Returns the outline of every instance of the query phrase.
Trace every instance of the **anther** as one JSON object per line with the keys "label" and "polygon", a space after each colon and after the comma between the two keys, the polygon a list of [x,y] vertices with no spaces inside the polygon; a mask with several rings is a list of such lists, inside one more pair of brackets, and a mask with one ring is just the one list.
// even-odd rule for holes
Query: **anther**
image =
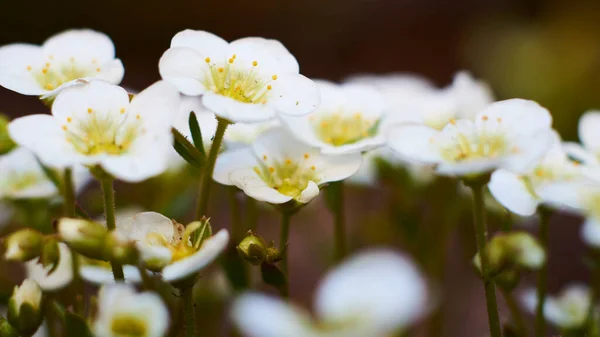
{"label": "anther", "polygon": [[253,61],[252,65],[256,67],[258,64],[258,62],[257,61]]}
{"label": "anther", "polygon": [[456,120],[454,119],[450,119],[449,122],[450,124],[455,125],[456,125]]}
{"label": "anther", "polygon": [[27,67],[28,72],[29,71],[33,70],[32,69],[32,68],[29,64]]}
{"label": "anther", "polygon": [[205,60],[206,63],[210,63],[211,60],[210,57],[206,57]]}
{"label": "anther", "polygon": [[232,58],[231,59],[230,57],[229,62],[231,65],[234,61],[234,59]]}
{"label": "anther", "polygon": [[487,115],[483,115],[485,116],[482,116],[482,120],[487,121],[488,120],[488,116]]}
{"label": "anther", "polygon": [[266,154],[264,155],[263,156],[263,160],[267,160],[267,158],[268,158]]}
{"label": "anther", "polygon": [[218,72],[222,73],[224,70],[224,68],[218,68]]}
{"label": "anther", "polygon": [[285,162],[286,165],[289,165],[293,162],[289,159],[287,159]]}
{"label": "anther", "polygon": [[272,75],[272,80],[277,80],[278,76],[276,75]]}
{"label": "anther", "polygon": [[124,114],[126,111],[126,109],[125,108],[121,108],[120,110],[120,114]]}
{"label": "anther", "polygon": [[272,90],[272,86],[270,85],[268,85],[267,88],[268,90]]}
{"label": "anther", "polygon": [[305,153],[304,156],[305,159],[308,159],[310,157],[309,153]]}
{"label": "anther", "polygon": [[88,108],[87,110],[88,114],[91,114],[93,112],[92,108]]}
{"label": "anther", "polygon": [[70,117],[68,117],[67,120],[67,122],[71,123],[72,122],[72,118]]}
{"label": "anther", "polygon": [[48,70],[49,69],[44,68],[42,71],[43,74],[47,74]]}
{"label": "anther", "polygon": [[269,167],[268,169],[270,170],[268,171],[272,173],[276,171],[275,170],[274,167]]}

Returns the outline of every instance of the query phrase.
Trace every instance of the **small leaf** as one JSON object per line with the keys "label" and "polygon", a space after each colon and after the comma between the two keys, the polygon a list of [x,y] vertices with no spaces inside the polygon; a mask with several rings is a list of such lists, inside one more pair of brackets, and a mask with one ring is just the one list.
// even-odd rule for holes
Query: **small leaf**
{"label": "small leaf", "polygon": [[65,312],[66,322],[66,337],[93,337],[89,327],[86,322],[85,319],[71,312]]}
{"label": "small leaf", "polygon": [[192,111],[189,116],[189,121],[188,119],[189,127],[191,132],[192,140],[196,149],[201,153],[203,161],[206,156],[200,127],[195,113]]}
{"label": "small leaf", "polygon": [[265,283],[274,287],[280,289],[287,283],[286,277],[280,269],[276,266],[271,264],[263,263],[261,266],[261,272],[262,278]]}
{"label": "small leaf", "polygon": [[172,127],[172,133],[174,137],[174,148],[182,158],[192,165],[198,168],[202,168],[204,162],[204,158],[202,154],[196,149],[192,143],[176,129]]}

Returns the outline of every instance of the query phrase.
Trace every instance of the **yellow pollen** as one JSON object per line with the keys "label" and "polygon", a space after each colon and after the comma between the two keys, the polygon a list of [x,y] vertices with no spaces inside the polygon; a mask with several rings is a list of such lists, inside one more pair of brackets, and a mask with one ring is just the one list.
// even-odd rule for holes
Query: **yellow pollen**
{"label": "yellow pollen", "polygon": [[62,129],[66,131],[67,130],[67,126],[65,124],[64,126],[63,124]]}
{"label": "yellow pollen", "polygon": [[316,168],[315,166],[311,166],[310,169],[314,171]]}
{"label": "yellow pollen", "polygon": [[48,68],[52,65],[50,63],[46,63],[45,66],[47,68]]}
{"label": "yellow pollen", "polygon": [[136,117],[137,121],[138,120],[141,118],[140,114],[137,114]]}
{"label": "yellow pollen", "polygon": [[483,115],[485,116],[482,116],[482,120],[487,121],[488,120],[488,116],[487,115]]}
{"label": "yellow pollen", "polygon": [[29,64],[27,67],[28,72],[29,71],[33,69],[32,68]]}
{"label": "yellow pollen", "polygon": [[268,101],[264,100],[261,102],[263,105],[267,103],[267,102]]}
{"label": "yellow pollen", "polygon": [[305,153],[304,156],[305,159],[307,159],[311,156],[307,153]]}
{"label": "yellow pollen", "polygon": [[278,76],[277,75],[273,75],[272,78],[272,80],[277,80]]}
{"label": "yellow pollen", "polygon": [[269,167],[268,170],[269,168],[269,172],[273,173],[275,170],[275,168],[273,167]]}
{"label": "yellow pollen", "polygon": [[253,61],[252,65],[253,63],[253,66],[257,67],[256,66],[258,65],[257,61]]}
{"label": "yellow pollen", "polygon": [[206,63],[209,63],[211,61],[210,57],[206,57],[205,60]]}
{"label": "yellow pollen", "polygon": [[287,159],[285,162],[286,165],[289,165],[293,162],[289,159]]}
{"label": "yellow pollen", "polygon": [[236,59],[237,56],[235,55],[237,54],[233,54],[232,57],[234,59]]}
{"label": "yellow pollen", "polygon": [[499,116],[497,119],[497,120],[499,123],[503,121],[502,120]]}
{"label": "yellow pollen", "polygon": [[121,108],[120,110],[120,114],[124,114],[126,111],[126,109],[125,108]]}
{"label": "yellow pollen", "polygon": [[101,68],[96,68],[96,71],[99,72],[101,71]]}
{"label": "yellow pollen", "polygon": [[67,120],[67,122],[71,123],[72,122],[72,118],[70,117],[68,117]]}
{"label": "yellow pollen", "polygon": [[54,87],[50,84],[48,84],[44,87],[48,90],[52,90]]}
{"label": "yellow pollen", "polygon": [[270,85],[268,85],[267,88],[268,90],[272,90],[272,86]]}
{"label": "yellow pollen", "polygon": [[234,61],[234,59],[232,58],[231,59],[230,57],[229,62],[231,65]]}
{"label": "yellow pollen", "polygon": [[359,112],[357,113],[355,113],[354,116],[356,119],[360,119],[362,118],[362,114]]}
{"label": "yellow pollen", "polygon": [[456,125],[456,120],[454,119],[450,119],[449,122],[450,124],[455,125]]}
{"label": "yellow pollen", "polygon": [[47,74],[48,70],[47,69],[43,69],[42,72],[43,74]]}
{"label": "yellow pollen", "polygon": [[218,72],[222,73],[224,70],[224,68],[218,68]]}
{"label": "yellow pollen", "polygon": [[264,155],[263,156],[263,160],[267,160],[267,158],[268,158],[266,154]]}
{"label": "yellow pollen", "polygon": [[91,114],[93,112],[92,108],[88,108],[87,110],[88,114]]}

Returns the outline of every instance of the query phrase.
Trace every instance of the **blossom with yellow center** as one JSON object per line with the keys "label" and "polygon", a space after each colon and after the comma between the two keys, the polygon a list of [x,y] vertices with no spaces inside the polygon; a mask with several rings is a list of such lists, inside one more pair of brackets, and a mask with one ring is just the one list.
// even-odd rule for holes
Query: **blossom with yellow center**
{"label": "blossom with yellow center", "polygon": [[600,182],[600,137],[598,131],[600,127],[600,111],[596,110],[592,110],[583,114],[579,121],[578,132],[581,144],[573,142],[568,142],[563,145],[565,150],[570,157],[581,164],[582,168],[582,173],[588,178],[597,182]]}
{"label": "blossom with yellow center", "polygon": [[0,47],[0,85],[4,87],[22,94],[39,96],[46,98],[54,96],[62,89],[72,85],[79,79],[101,79],[116,84],[120,83],[124,74],[124,69],[120,60],[115,58],[115,48],[109,37],[104,34],[91,30],[83,29],[81,30],[70,30],[55,35],[46,40],[42,46],[19,43]]}
{"label": "blossom with yellow center", "polygon": [[63,90],[57,95],[52,107],[52,115],[32,115],[19,118],[9,124],[9,132],[15,142],[33,151],[43,163],[50,167],[61,168],[77,164],[94,165],[101,165],[104,170],[122,180],[134,182],[143,180],[161,173],[167,168],[167,156],[172,144],[171,123],[179,108],[180,98],[176,89],[166,82],[158,82],[143,91],[130,101],[127,92],[122,88],[103,81],[94,81],[80,84]]}
{"label": "blossom with yellow center", "polygon": [[226,151],[217,158],[213,179],[218,182],[225,185],[234,185],[241,189],[249,196],[256,199],[274,204],[281,204],[293,200],[302,203],[307,203],[319,194],[319,186],[328,182],[346,179],[358,170],[362,162],[362,157],[359,153],[334,156],[328,156],[320,153],[318,149],[311,147],[292,138],[281,128],[274,128],[262,134],[250,147]]}
{"label": "blossom with yellow center", "polygon": [[496,169],[503,168],[518,174],[526,174],[533,170],[552,145],[554,134],[551,128],[551,117],[548,111],[534,102],[520,99],[512,99],[493,103],[478,114],[474,122],[467,120],[451,120],[449,124],[440,131],[420,124],[406,124],[392,127],[388,135],[389,146],[400,155],[414,161],[436,165],[436,170],[440,175],[469,176],[490,173]]}
{"label": "blossom with yellow center", "polygon": [[202,103],[218,116],[233,122],[246,122],[250,123],[273,120],[277,113],[296,115],[311,113],[319,105],[319,95],[313,82],[299,74],[299,66],[293,55],[278,41],[260,38],[243,38],[230,43],[213,34],[203,31],[184,30],[175,35],[171,42],[171,48],[164,53],[159,64],[159,70],[162,78],[176,86],[182,94],[193,96],[202,95]]}

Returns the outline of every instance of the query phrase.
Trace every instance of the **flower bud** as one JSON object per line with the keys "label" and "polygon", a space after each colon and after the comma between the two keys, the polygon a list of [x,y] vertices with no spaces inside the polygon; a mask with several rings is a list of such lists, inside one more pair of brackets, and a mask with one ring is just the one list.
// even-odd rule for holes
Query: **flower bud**
{"label": "flower bud", "polygon": [[40,264],[44,267],[50,267],[51,268],[48,274],[52,273],[58,265],[60,258],[60,252],[57,239],[48,239],[43,245],[39,260]]}
{"label": "flower bud", "polygon": [[16,147],[16,145],[9,135],[7,127],[9,122],[10,122],[8,118],[4,115],[0,113],[0,155],[7,153]]}
{"label": "flower bud", "polygon": [[19,337],[19,335],[17,331],[10,324],[4,317],[0,316],[0,337]]}
{"label": "flower bud", "polygon": [[6,245],[5,260],[23,261],[27,261],[39,256],[41,252],[43,240],[44,236],[39,232],[33,229],[25,228],[9,235],[6,240]]}
{"label": "flower bud", "polygon": [[39,285],[31,279],[25,279],[21,285],[22,286],[16,286],[12,295],[8,303],[8,320],[13,327],[22,335],[31,335],[37,331],[42,322],[43,317],[42,312],[42,291]]}
{"label": "flower bud", "polygon": [[121,264],[131,264],[135,265],[138,260],[138,253],[134,242],[130,241],[120,233],[116,231],[111,231],[107,236],[105,241],[106,245],[106,254],[111,261],[115,261]]}
{"label": "flower bud", "polygon": [[65,242],[75,251],[87,257],[100,260],[107,260],[111,257],[106,253],[106,242],[108,234],[106,227],[94,222],[86,220],[69,218],[61,218],[58,223],[58,230],[64,242]]}
{"label": "flower bud", "polygon": [[240,256],[245,260],[250,263],[254,265],[259,265],[263,263],[267,257],[267,247],[265,242],[263,238],[259,236],[255,235],[251,232],[249,232],[249,235],[244,238],[236,248]]}
{"label": "flower bud", "polygon": [[[490,267],[489,271],[491,276],[501,273],[511,268],[522,269],[537,269],[543,266],[545,262],[545,254],[544,250],[535,238],[526,232],[512,232],[497,235],[491,240],[486,248]],[[476,267],[481,271],[481,266],[480,255],[478,252],[473,261]]]}

